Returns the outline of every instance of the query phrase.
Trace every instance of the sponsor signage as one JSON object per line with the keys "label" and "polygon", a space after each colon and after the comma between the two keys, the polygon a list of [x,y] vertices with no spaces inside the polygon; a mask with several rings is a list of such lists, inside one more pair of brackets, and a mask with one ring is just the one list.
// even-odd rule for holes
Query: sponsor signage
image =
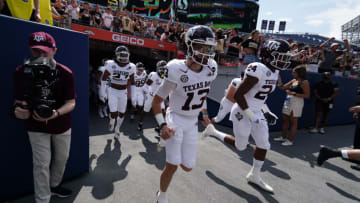
{"label": "sponsor signage", "polygon": [[72,30],[87,33],[90,38],[95,39],[123,44],[136,46],[154,49],[173,52],[176,52],[176,46],[175,44],[160,42],[162,41],[153,40],[145,38],[137,37],[131,35],[121,34],[123,33],[112,32],[105,30],[100,29],[81,25],[76,24],[72,24]]}

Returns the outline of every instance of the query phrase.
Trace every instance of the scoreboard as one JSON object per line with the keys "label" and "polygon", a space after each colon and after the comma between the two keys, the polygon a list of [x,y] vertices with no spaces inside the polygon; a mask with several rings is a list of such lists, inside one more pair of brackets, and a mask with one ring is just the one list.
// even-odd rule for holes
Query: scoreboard
{"label": "scoreboard", "polygon": [[184,22],[192,24],[201,24],[205,25],[209,24],[217,28],[230,28],[234,27],[239,28],[239,31],[250,32],[256,28],[257,20],[258,16],[259,6],[256,0],[215,0],[211,1],[207,0],[177,0],[175,4],[176,17],[179,18],[180,22]]}

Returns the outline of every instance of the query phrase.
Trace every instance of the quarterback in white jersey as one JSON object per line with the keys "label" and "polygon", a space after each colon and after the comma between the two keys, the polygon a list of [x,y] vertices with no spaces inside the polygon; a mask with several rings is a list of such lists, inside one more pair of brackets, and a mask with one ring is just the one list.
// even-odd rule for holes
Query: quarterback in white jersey
{"label": "quarterback in white jersey", "polygon": [[226,143],[236,147],[238,150],[242,150],[246,149],[248,143],[248,139],[250,135],[254,138],[256,144],[256,148],[254,152],[253,166],[246,177],[248,182],[251,182],[257,185],[266,191],[273,192],[273,188],[264,182],[260,177],[260,172],[266,156],[266,152],[270,149],[268,126],[269,118],[261,110],[269,94],[274,91],[278,83],[278,78],[279,70],[283,70],[289,67],[291,54],[289,53],[290,47],[287,41],[275,39],[277,40],[269,40],[266,42],[261,50],[261,57],[262,63],[257,63],[257,62],[249,64],[246,69],[244,79],[236,91],[234,98],[236,102],[232,107],[230,118],[233,123],[233,130],[235,137],[223,133],[216,130],[212,124],[208,125],[204,132],[204,135],[214,135]]}
{"label": "quarterback in white jersey", "polygon": [[136,109],[140,115],[140,117],[138,125],[138,131],[142,130],[143,123],[144,117],[144,112],[143,107],[144,105],[145,95],[147,92],[145,85],[147,77],[147,73],[146,73],[144,64],[141,62],[137,62],[136,65],[135,84],[136,88],[135,93],[135,97],[131,97],[132,101],[132,119],[133,119],[135,112]]}
{"label": "quarterback in white jersey", "polygon": [[[145,89],[147,89],[148,93],[146,96],[146,98],[144,106],[144,110],[145,112],[149,112],[151,110],[152,106],[153,97],[154,97],[161,84],[163,81],[165,71],[167,62],[163,60],[161,60],[157,62],[156,67],[156,72],[151,72],[148,76],[145,86]],[[162,102],[161,107],[164,111],[165,107],[164,102]]]}
{"label": "quarterback in white jersey", "polygon": [[[135,83],[134,76],[136,69],[135,65],[129,62],[129,58],[130,54],[126,46],[118,46],[115,51],[116,59],[114,60],[108,60],[105,65],[105,71],[103,75],[101,83],[100,98],[105,101],[106,93],[105,91],[107,79],[110,79],[111,83],[108,89],[108,102],[110,111],[110,115],[109,130],[113,131],[115,125],[115,137],[117,138],[120,134],[120,128],[123,121],[127,105],[127,85],[130,84],[130,93],[133,97],[135,94]],[[115,124],[115,119],[116,121],[116,127]]]}
{"label": "quarterback in white jersey", "polygon": [[[217,65],[213,58],[215,54],[214,49],[216,45],[215,36],[211,29],[206,26],[194,26],[187,31],[185,35],[185,42],[188,48],[187,56],[187,60],[180,60],[174,59],[167,64],[167,71],[163,82],[156,94],[153,100],[152,106],[155,117],[161,129],[161,138],[165,140],[166,160],[166,164],[160,178],[160,189],[155,200],[159,203],[168,203],[166,191],[179,164],[184,171],[191,171],[194,166],[196,161],[198,129],[197,122],[200,111],[202,111],[204,120],[211,122],[207,116],[206,103],[207,94],[209,93],[211,82],[216,78],[217,72]],[[169,106],[166,112],[166,119],[164,119],[161,109],[161,103],[169,95]]]}

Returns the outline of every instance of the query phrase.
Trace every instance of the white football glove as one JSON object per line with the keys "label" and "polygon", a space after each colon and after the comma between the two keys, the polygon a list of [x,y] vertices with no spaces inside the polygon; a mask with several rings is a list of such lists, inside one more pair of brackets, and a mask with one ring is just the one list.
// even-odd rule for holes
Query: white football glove
{"label": "white football glove", "polygon": [[248,117],[251,122],[258,124],[260,123],[260,120],[261,118],[255,114],[248,108],[245,110],[244,111],[245,115]]}

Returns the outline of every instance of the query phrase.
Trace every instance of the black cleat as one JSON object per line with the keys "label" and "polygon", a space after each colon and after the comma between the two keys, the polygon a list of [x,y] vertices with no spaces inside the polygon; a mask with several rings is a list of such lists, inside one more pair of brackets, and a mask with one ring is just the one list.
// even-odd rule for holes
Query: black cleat
{"label": "black cleat", "polygon": [[322,147],[320,150],[317,160],[317,164],[320,166],[327,160],[330,158],[337,157],[337,154],[340,153],[336,151],[327,147]]}
{"label": "black cleat", "polygon": [[52,195],[54,195],[58,197],[63,198],[69,197],[72,193],[72,191],[66,188],[59,186],[55,187],[51,187],[51,191]]}
{"label": "black cleat", "polygon": [[352,165],[350,166],[352,169],[360,171],[360,164],[356,164],[358,165]]}

